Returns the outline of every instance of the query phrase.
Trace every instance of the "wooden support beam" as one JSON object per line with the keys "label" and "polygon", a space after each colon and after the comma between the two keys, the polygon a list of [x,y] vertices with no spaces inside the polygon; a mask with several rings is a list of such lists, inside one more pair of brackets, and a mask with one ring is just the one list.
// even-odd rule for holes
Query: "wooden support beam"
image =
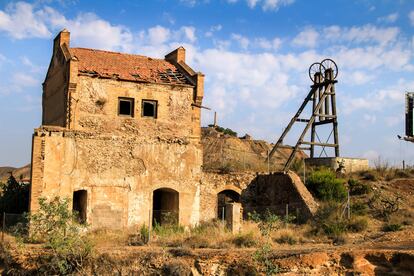
{"label": "wooden support beam", "polygon": [[339,145],[337,144],[324,143],[316,142],[311,142],[303,141],[302,144],[310,145],[314,145],[326,147],[336,147]]}
{"label": "wooden support beam", "polygon": [[314,122],[315,127],[316,126],[320,125],[329,124],[334,122],[334,119],[329,119],[322,121],[318,122]]}
{"label": "wooden support beam", "polygon": [[309,122],[309,119],[303,119],[299,118],[295,120],[298,122]]}
{"label": "wooden support beam", "polygon": [[336,115],[331,115],[323,114],[315,113],[314,116],[323,116],[325,118],[336,118]]}

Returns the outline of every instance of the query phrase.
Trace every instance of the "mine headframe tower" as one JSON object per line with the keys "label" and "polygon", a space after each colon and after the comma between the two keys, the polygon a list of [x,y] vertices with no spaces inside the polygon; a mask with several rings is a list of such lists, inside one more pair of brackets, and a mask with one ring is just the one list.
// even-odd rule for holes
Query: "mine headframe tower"
{"label": "mine headframe tower", "polygon": [[[335,91],[336,78],[338,74],[338,68],[335,62],[331,59],[325,59],[321,62],[313,63],[309,68],[309,76],[313,83],[309,92],[302,104],[285,129],[268,156],[269,160],[277,150],[281,148],[287,148],[292,149],[291,153],[284,166],[283,171],[287,173],[293,161],[298,150],[309,150],[311,159],[315,157],[315,147],[322,147],[321,152],[328,156],[324,148],[329,147],[334,148],[335,153],[335,157],[339,157],[339,149],[338,128]],[[291,146],[283,145],[283,140],[296,122],[306,123],[304,128],[295,145]],[[332,129],[325,143],[321,141],[316,131],[317,127],[325,124],[332,124]],[[312,101],[312,114],[310,118],[299,118],[306,107]],[[305,135],[311,127],[311,141],[304,141]],[[333,133],[333,143],[328,143],[331,137]],[[304,144],[308,147],[303,147]]]}

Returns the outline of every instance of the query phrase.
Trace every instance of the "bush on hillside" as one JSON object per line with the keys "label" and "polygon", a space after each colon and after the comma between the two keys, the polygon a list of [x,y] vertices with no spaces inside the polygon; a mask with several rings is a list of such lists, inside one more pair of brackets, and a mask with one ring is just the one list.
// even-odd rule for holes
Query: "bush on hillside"
{"label": "bush on hillside", "polygon": [[362,195],[367,194],[371,192],[371,188],[370,186],[355,179],[352,179],[352,178],[348,180],[348,186],[350,191],[350,195]]}
{"label": "bush on hillside", "polygon": [[321,200],[326,201],[337,201],[339,202],[344,200],[347,196],[347,191],[343,179],[337,179],[335,173],[327,169],[322,169],[317,171],[312,172],[307,179],[306,184],[307,187],[315,197]]}

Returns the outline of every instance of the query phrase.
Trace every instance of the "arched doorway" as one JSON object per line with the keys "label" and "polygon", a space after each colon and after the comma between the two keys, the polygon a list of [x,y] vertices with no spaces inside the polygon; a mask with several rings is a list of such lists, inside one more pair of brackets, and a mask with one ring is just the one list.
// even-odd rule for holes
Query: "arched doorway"
{"label": "arched doorway", "polygon": [[167,188],[161,188],[153,191],[153,225],[158,224],[163,225],[174,224],[178,224],[179,212],[179,193],[173,189]]}
{"label": "arched doorway", "polygon": [[76,211],[77,215],[77,217],[80,223],[86,223],[87,205],[87,191],[85,190],[78,190],[73,193],[73,200],[72,205],[73,207],[73,211]]}
{"label": "arched doorway", "polygon": [[226,203],[232,203],[234,202],[239,203],[240,203],[240,194],[232,190],[224,190],[217,194],[217,209],[218,219],[223,220],[226,218],[226,207],[225,209]]}

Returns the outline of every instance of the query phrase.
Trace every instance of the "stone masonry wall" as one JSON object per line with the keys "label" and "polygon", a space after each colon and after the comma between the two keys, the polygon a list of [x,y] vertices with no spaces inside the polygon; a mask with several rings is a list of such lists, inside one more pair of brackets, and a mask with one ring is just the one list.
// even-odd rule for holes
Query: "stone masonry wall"
{"label": "stone masonry wall", "polygon": [[128,227],[149,223],[149,215],[152,208],[152,197],[153,191],[159,188],[169,188],[175,190],[179,193],[179,222],[184,225],[196,224],[199,220],[199,202],[201,170],[194,164],[200,164],[202,157],[201,150],[195,145],[189,144],[150,142],[144,143],[138,139],[103,135],[93,135],[70,131],[54,131],[43,128],[36,131],[34,138],[34,152],[36,157],[40,146],[43,152],[42,157],[37,162],[36,168],[43,170],[43,174],[33,174],[33,182],[31,209],[35,210],[37,206],[37,199],[41,196],[50,198],[56,196],[71,199],[74,191],[79,190],[87,190],[87,220],[94,228],[105,227],[113,228]]}
{"label": "stone masonry wall", "polygon": [[[78,76],[76,90],[72,95],[71,105],[71,129],[56,127],[44,126],[36,130],[33,137],[31,211],[38,209],[37,198],[58,196],[72,199],[73,192],[79,190],[87,190],[87,222],[96,228],[101,227],[120,228],[149,223],[153,191],[159,188],[168,188],[179,192],[179,222],[184,225],[198,224],[199,218],[201,169],[202,161],[202,151],[199,134],[194,132],[195,126],[200,127],[198,118],[194,116],[196,107],[192,107],[193,87],[129,82]],[[134,117],[118,116],[118,97],[127,97],[134,98]],[[157,119],[141,117],[141,103],[142,99],[158,101]]]}
{"label": "stone masonry wall", "polygon": [[295,216],[297,211],[303,219],[313,216],[316,211],[318,206],[312,196],[302,182],[299,176],[292,172],[287,174],[279,173],[270,174],[248,173],[233,173],[229,174],[209,173],[204,172],[202,177],[201,186],[201,204],[200,208],[201,212],[201,220],[207,220],[217,218],[217,206],[218,200],[217,196],[221,191],[230,190],[237,192],[241,197],[241,201],[244,217],[247,217],[247,213],[254,211],[262,213],[268,209],[280,215],[285,215],[286,204],[289,204],[290,209]]}

